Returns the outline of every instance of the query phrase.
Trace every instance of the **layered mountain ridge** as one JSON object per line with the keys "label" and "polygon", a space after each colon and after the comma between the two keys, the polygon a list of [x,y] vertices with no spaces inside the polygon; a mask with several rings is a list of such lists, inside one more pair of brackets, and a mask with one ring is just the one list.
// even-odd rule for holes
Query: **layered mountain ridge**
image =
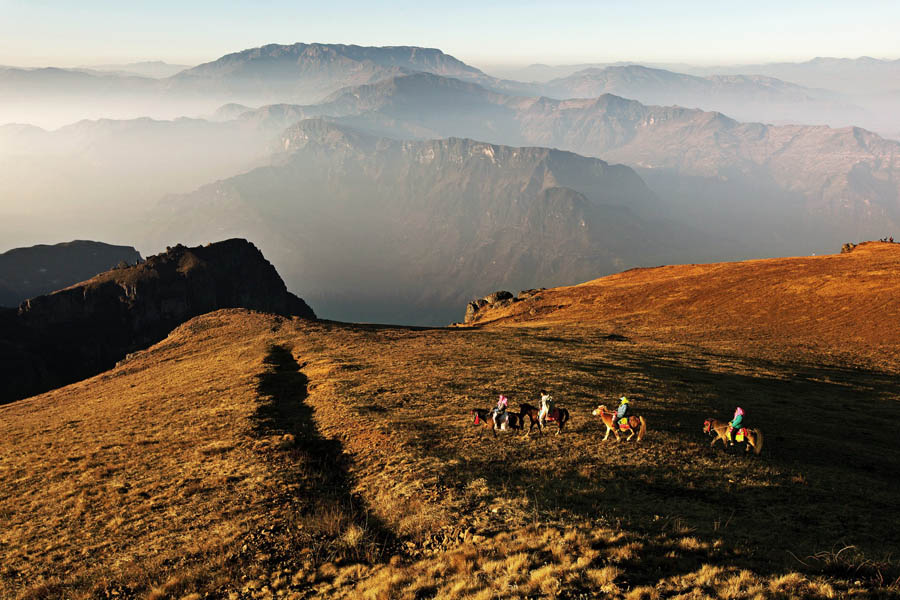
{"label": "layered mountain ridge", "polygon": [[689,254],[694,246],[686,241],[690,236],[681,228],[649,218],[658,200],[630,168],[547,148],[502,146],[460,138],[414,141],[383,138],[320,119],[302,121],[282,134],[281,152],[269,166],[201,188],[192,194],[171,197],[160,207],[159,231],[193,241],[209,235],[247,235],[256,238],[289,282],[303,280],[305,293],[331,317],[418,323],[447,323],[454,315],[455,303],[503,285],[529,287],[540,281],[571,281],[581,273],[612,272],[669,255]]}
{"label": "layered mountain ridge", "polygon": [[[856,127],[835,129],[825,126],[791,125],[780,126],[740,122],[721,113],[677,107],[650,106],[606,93],[596,98],[559,100],[543,97],[515,97],[494,92],[477,85],[421,72],[337,92],[324,104],[279,111],[279,117],[264,109],[243,114],[242,119],[266,118],[287,126],[290,119],[314,115],[336,117],[340,122],[388,136],[414,138],[464,136],[502,144],[554,147],[629,165],[637,169],[663,201],[661,205],[665,217],[711,228],[749,244],[770,247],[772,255],[824,251],[845,240],[881,237],[900,225],[900,189],[897,176],[900,144]],[[760,226],[747,229],[747,220]]]}
{"label": "layered mountain ridge", "polygon": [[559,99],[595,97],[608,93],[636,100],[649,105],[675,105],[723,112],[740,120],[785,123],[824,124],[843,126],[866,121],[869,115],[836,92],[823,89],[811,89],[769,76],[737,74],[697,76],[638,65],[628,65],[584,69],[562,78],[552,80],[540,87],[543,94]]}

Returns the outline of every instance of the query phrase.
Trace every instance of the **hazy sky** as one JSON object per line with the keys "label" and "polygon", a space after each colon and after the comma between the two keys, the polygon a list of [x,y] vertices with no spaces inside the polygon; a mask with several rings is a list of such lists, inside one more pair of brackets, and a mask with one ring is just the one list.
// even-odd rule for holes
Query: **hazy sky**
{"label": "hazy sky", "polygon": [[524,0],[493,2],[460,0],[438,3],[417,1],[381,3],[350,0],[331,2],[171,0],[140,1],[102,0],[0,0],[0,64],[28,66],[73,65],[159,59],[171,62],[191,64],[212,60],[223,54],[268,43],[329,42],[368,45],[416,45],[438,47],[474,65],[593,62],[628,60],[705,63],[804,60],[817,56],[900,58],[900,0],[812,1],[806,0],[714,1],[579,1],[535,2]]}

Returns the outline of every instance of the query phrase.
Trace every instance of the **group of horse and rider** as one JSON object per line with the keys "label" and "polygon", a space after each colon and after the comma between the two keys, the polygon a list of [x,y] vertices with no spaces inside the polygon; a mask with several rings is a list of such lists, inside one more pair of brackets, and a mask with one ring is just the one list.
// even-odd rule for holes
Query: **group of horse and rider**
{"label": "group of horse and rider", "polygon": [[[536,426],[541,435],[549,423],[557,423],[557,436],[564,430],[569,420],[569,412],[564,408],[556,406],[553,397],[545,390],[540,390],[540,408],[523,402],[519,413],[510,411],[508,397],[500,393],[497,406],[492,409],[472,409],[475,425],[490,426],[496,437],[497,431],[512,430],[523,430],[526,416],[530,419],[530,426],[526,435],[530,435]],[[646,433],[646,421],[643,416],[634,414],[629,397],[621,396],[616,410],[609,410],[605,405],[601,405],[591,412],[595,416],[599,416],[607,429],[602,441],[606,441],[612,432],[617,441],[621,441],[621,435],[627,434],[626,442],[636,436],[637,441],[641,441]],[[756,454],[760,453],[762,446],[762,434],[759,430],[746,427],[743,422],[744,410],[738,406],[731,421],[725,422],[713,418],[705,419],[703,433],[713,436],[712,447],[719,439],[726,446],[744,443],[748,452],[752,449]]]}

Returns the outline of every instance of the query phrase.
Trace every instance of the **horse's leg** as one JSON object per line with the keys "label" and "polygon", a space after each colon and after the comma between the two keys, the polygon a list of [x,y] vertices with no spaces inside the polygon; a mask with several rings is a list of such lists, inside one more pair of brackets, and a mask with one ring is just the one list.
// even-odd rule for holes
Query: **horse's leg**
{"label": "horse's leg", "polygon": [[635,430],[634,429],[630,429],[630,433],[628,437],[627,437],[625,441],[630,441],[635,434]]}
{"label": "horse's leg", "polygon": [[608,438],[610,433],[612,430],[608,425],[606,425],[607,429],[606,428],[606,433],[604,437],[601,441],[605,442]]}

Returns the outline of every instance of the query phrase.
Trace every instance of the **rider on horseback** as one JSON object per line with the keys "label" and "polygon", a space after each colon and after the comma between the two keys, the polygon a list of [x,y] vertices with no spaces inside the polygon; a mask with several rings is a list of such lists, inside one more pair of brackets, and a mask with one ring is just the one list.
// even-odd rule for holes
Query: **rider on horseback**
{"label": "rider on horseback", "polygon": [[622,418],[623,420],[631,416],[631,412],[630,403],[626,396],[622,396],[620,399],[620,404],[617,409],[615,423],[620,426]]}
{"label": "rider on horseback", "polygon": [[545,426],[545,419],[552,409],[553,399],[545,390],[540,390],[541,398],[541,407],[538,416],[539,425],[542,430]]}
{"label": "rider on horseback", "polygon": [[493,417],[495,424],[499,424],[499,419],[506,413],[508,406],[508,400],[506,396],[500,393],[499,398],[497,405],[493,410]]}
{"label": "rider on horseback", "polygon": [[731,445],[733,445],[737,433],[742,427],[744,412],[741,407],[737,407],[735,411],[734,417],[729,423],[728,438]]}

